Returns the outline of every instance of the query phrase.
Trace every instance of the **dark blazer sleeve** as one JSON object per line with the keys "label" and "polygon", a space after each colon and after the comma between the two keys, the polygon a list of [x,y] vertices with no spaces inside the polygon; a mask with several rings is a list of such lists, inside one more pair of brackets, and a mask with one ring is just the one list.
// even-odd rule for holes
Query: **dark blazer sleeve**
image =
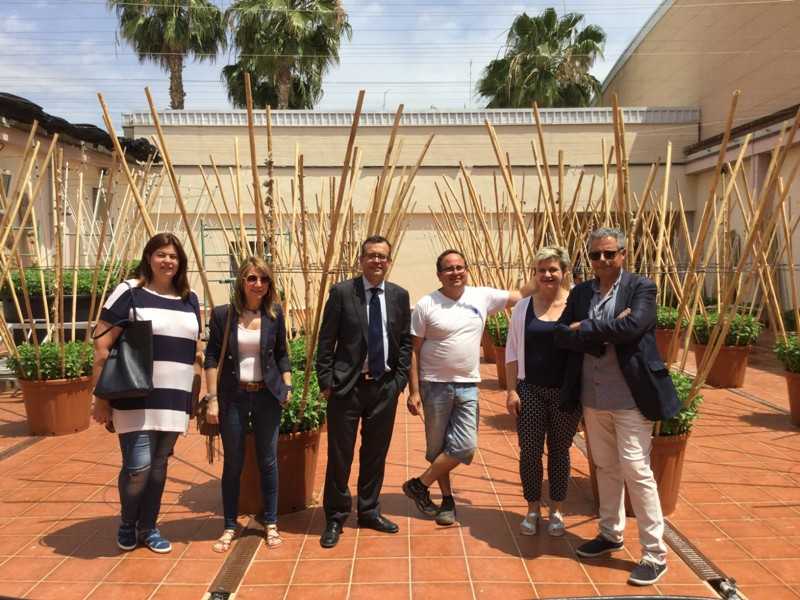
{"label": "dark blazer sleeve", "polygon": [[634,288],[628,307],[631,311],[629,315],[621,319],[600,320],[596,319],[587,319],[583,321],[579,333],[579,337],[588,342],[600,342],[614,344],[627,344],[636,342],[648,331],[654,328],[656,323],[656,299],[657,289],[655,283],[645,278],[638,278],[633,284]]}
{"label": "dark blazer sleeve", "polygon": [[204,369],[215,368],[219,365],[220,353],[224,331],[224,326],[228,305],[215,307],[211,314],[209,338],[206,345],[204,363]]}
{"label": "dark blazer sleeve", "polygon": [[585,284],[582,284],[573,288],[568,295],[566,306],[555,328],[554,335],[555,344],[559,347],[573,352],[588,353],[597,356],[601,356],[605,350],[602,343],[592,342],[581,337],[578,332],[569,329],[569,325],[574,322],[582,320],[578,307],[580,301],[581,295],[586,293]]}
{"label": "dark blazer sleeve", "polygon": [[411,363],[412,339],[410,331],[410,299],[407,290],[399,288],[403,292],[398,294],[400,303],[400,333],[398,339],[399,346],[397,368],[397,381],[401,390],[404,388],[408,380],[408,375]]}
{"label": "dark blazer sleeve", "polygon": [[280,307],[276,307],[276,338],[274,348],[274,356],[279,372],[283,373],[291,371],[286,338],[286,329],[284,312]]}
{"label": "dark blazer sleeve", "polygon": [[333,368],[339,325],[342,314],[341,286],[332,286],[324,308],[320,330],[317,349],[316,369],[319,386],[321,390],[333,387]]}

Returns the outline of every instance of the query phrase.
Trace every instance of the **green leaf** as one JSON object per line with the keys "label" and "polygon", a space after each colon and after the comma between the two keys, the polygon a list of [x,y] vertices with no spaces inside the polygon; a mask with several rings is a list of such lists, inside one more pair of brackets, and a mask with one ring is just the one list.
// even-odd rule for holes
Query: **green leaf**
{"label": "green leaf", "polygon": [[786,341],[778,340],[775,345],[774,350],[779,360],[788,371],[795,373],[800,373],[800,336],[796,334],[787,337]]}
{"label": "green leaf", "polygon": [[486,324],[487,330],[495,346],[500,347],[505,347],[507,339],[509,325],[507,316],[504,311],[489,317]]}
{"label": "green leaf", "polygon": [[689,396],[694,380],[690,377],[682,373],[676,372],[671,372],[670,374],[677,392],[678,398],[681,404],[681,408],[677,415],[670,419],[661,421],[660,436],[669,436],[689,433],[699,415],[699,408],[703,401],[703,397],[698,394],[691,398]]}
{"label": "green leaf", "polygon": [[[8,368],[12,370],[19,379],[32,380],[50,380],[62,378],[61,371],[61,362],[62,352],[57,342],[47,342],[39,345],[39,358],[37,362],[36,348],[33,344],[26,343],[18,346],[18,357],[11,356],[5,360]],[[94,348],[91,342],[74,341],[65,343],[63,351],[65,369],[64,377],[68,379],[81,377],[92,374],[94,355]],[[40,378],[37,373],[37,363],[39,366]]]}

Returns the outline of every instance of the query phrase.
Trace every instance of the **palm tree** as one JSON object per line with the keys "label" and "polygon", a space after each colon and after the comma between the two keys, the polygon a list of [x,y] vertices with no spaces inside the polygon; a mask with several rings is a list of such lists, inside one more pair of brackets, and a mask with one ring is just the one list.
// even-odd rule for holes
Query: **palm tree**
{"label": "palm tree", "polygon": [[116,9],[121,37],[129,42],[138,56],[140,62],[153,61],[170,74],[170,105],[172,109],[183,109],[185,95],[182,76],[185,56],[192,55],[195,60],[214,60],[218,52],[227,46],[225,21],[221,10],[208,0],[158,0],[151,3],[145,0],[108,0],[109,8]]}
{"label": "palm tree", "polygon": [[478,93],[489,100],[486,108],[528,108],[535,102],[543,107],[588,106],[600,91],[600,82],[589,71],[597,57],[601,57],[606,35],[600,27],[589,25],[579,31],[578,27],[584,17],[577,13],[567,13],[559,19],[554,8],[548,8],[539,16],[531,17],[524,13],[515,18],[509,31],[504,56],[489,62],[477,84]]}
{"label": "palm tree", "polygon": [[329,67],[339,63],[339,48],[342,35],[350,39],[352,30],[340,0],[236,0],[226,11],[226,17],[233,30],[233,44],[239,54],[239,61],[223,69],[223,79],[227,84],[229,98],[238,107],[244,106],[243,72],[250,72],[254,87],[254,100],[260,105],[268,104],[275,108],[311,108],[322,96],[322,77]]}
{"label": "palm tree", "polygon": [[[224,67],[222,71],[222,77],[225,82],[229,99],[235,107],[242,108],[246,106],[246,100],[244,86],[244,75],[247,70],[251,73],[251,81],[253,100],[254,105],[258,107],[279,107],[278,88],[275,84],[272,77],[263,73],[254,73],[254,68],[247,60],[241,59],[235,63]],[[292,77],[288,98],[288,109],[311,109],[322,97],[322,82],[321,77],[309,75],[299,75]]]}

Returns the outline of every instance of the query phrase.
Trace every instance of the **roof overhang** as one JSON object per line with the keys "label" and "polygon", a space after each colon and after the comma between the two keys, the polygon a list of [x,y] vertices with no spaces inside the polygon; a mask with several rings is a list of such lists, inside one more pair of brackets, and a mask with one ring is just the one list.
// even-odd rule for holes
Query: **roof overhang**
{"label": "roof overhang", "polygon": [[[494,126],[535,126],[532,109],[490,109],[467,111],[409,111],[402,114],[401,125],[408,127],[451,127],[470,126],[483,127],[487,121]],[[161,126],[180,127],[247,127],[247,112],[242,110],[220,111],[207,111],[168,110],[157,113]],[[274,110],[272,114],[272,127],[350,127],[355,113],[346,111]],[[623,121],[628,125],[651,124],[683,124],[700,122],[700,109],[689,107],[628,107],[623,109]],[[609,107],[591,108],[556,108],[540,110],[542,125],[609,125],[613,123],[613,110]],[[363,127],[392,127],[395,117],[394,112],[365,112],[360,115],[359,125]],[[123,113],[123,127],[153,127],[154,123],[150,111]],[[254,114],[254,124],[258,127],[266,126],[266,112],[260,111]]]}

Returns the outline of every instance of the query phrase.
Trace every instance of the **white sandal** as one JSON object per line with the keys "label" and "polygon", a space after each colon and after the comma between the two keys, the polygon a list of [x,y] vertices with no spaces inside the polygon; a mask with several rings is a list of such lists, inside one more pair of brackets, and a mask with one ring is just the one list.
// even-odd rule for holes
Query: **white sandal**
{"label": "white sandal", "polygon": [[268,524],[266,527],[265,534],[267,547],[271,549],[280,546],[283,542],[279,532],[276,524]]}
{"label": "white sandal", "polygon": [[212,550],[219,553],[224,553],[228,551],[234,539],[236,534],[236,530],[232,529],[224,529],[222,536],[212,545]]}
{"label": "white sandal", "polygon": [[540,512],[529,512],[520,524],[520,534],[528,536],[533,536],[537,534],[537,527],[540,516]]}

